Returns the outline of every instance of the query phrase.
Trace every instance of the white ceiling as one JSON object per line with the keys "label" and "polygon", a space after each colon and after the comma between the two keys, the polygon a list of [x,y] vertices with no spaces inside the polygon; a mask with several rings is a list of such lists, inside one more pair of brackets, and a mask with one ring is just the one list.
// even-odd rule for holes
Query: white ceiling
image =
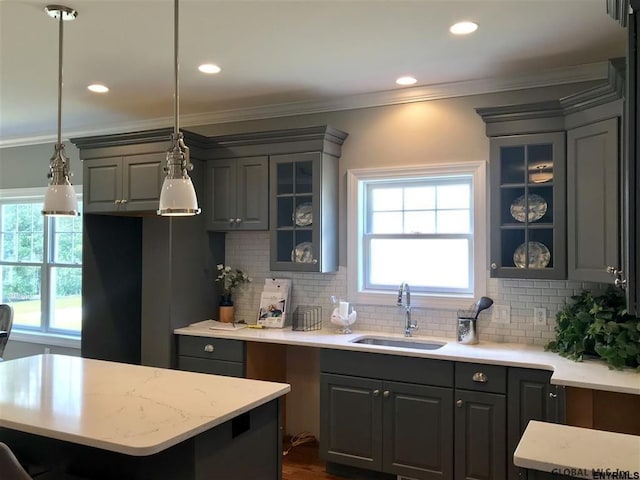
{"label": "white ceiling", "polygon": [[[606,0],[443,0],[367,0],[252,0],[182,0],[180,4],[180,109],[182,125],[353,107],[353,98],[374,92],[384,93],[368,99],[369,104],[383,97],[385,102],[407,101],[435,87],[445,91],[447,83],[483,79],[539,78],[547,70],[560,78],[566,73],[585,79],[597,72],[601,76],[605,60],[625,54],[625,30],[606,14]],[[69,0],[67,5],[78,10],[78,19],[64,24],[63,136],[116,132],[173,125],[173,2],[169,0]],[[56,131],[58,22],[45,15],[43,2],[31,0],[0,0],[0,146],[55,139]],[[451,23],[465,19],[476,21],[481,28],[473,35],[458,38],[447,32]],[[198,64],[210,61],[221,65],[222,73],[210,77],[197,71]],[[415,87],[397,87],[393,81],[402,74],[413,74],[419,81]],[[112,90],[104,95],[91,94],[85,87],[94,82],[106,83]]]}

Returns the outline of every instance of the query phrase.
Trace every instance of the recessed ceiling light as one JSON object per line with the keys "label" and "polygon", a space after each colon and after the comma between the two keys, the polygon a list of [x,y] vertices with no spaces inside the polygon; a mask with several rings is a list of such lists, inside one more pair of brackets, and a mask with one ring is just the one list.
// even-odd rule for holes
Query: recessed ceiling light
{"label": "recessed ceiling light", "polygon": [[100,84],[92,84],[87,87],[91,92],[98,93],[105,93],[109,91],[109,88],[104,85]]}
{"label": "recessed ceiling light", "polygon": [[396,84],[405,86],[408,85],[412,85],[416,83],[417,81],[414,77],[408,76],[402,76],[404,77],[400,77],[396,80]]}
{"label": "recessed ceiling light", "polygon": [[456,23],[449,28],[450,32],[456,35],[464,35],[472,33],[476,31],[478,27],[478,24],[468,21],[465,21]]}
{"label": "recessed ceiling light", "polygon": [[198,67],[198,71],[209,74],[214,74],[218,73],[222,70],[221,69],[218,65],[212,64],[203,64]]}

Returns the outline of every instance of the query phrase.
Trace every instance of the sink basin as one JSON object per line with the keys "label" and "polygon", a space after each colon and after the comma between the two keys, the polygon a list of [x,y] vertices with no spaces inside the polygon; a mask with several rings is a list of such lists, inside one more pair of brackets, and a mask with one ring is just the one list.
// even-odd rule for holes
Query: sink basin
{"label": "sink basin", "polygon": [[445,342],[425,341],[420,341],[407,339],[372,337],[366,336],[350,341],[353,343],[372,345],[395,347],[416,349],[425,350],[436,350],[447,344]]}

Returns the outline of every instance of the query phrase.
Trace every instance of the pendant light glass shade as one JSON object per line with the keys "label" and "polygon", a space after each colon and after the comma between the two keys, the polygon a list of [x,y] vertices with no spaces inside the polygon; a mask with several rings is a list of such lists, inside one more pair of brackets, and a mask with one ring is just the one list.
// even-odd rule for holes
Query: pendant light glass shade
{"label": "pendant light glass shade", "polygon": [[189,148],[185,145],[183,135],[179,130],[179,93],[178,72],[179,68],[178,57],[179,19],[178,0],[174,0],[174,83],[175,87],[174,96],[174,131],[171,137],[171,145],[166,157],[166,176],[163,183],[157,214],[163,216],[191,216],[199,214],[201,210],[198,206],[196,192],[188,172],[193,169],[189,154]]}
{"label": "pendant light glass shade", "polygon": [[158,215],[167,216],[192,216],[200,213],[197,200],[195,189],[187,172],[188,165],[192,165],[189,159],[189,148],[184,144],[183,135],[181,132],[177,134],[172,134],[172,147],[167,153],[167,174],[164,180],[162,187],[159,204]]}
{"label": "pendant light glass shade", "polygon": [[42,212],[44,215],[57,216],[75,216],[79,215],[77,196],[69,180],[68,161],[64,154],[64,144],[56,144],[54,156],[50,159],[51,181],[46,192]]}
{"label": "pendant light glass shade", "polygon": [[59,21],[59,50],[58,73],[58,117],[57,142],[54,147],[54,154],[50,160],[50,181],[45,196],[42,214],[52,216],[78,216],[79,212],[76,194],[70,182],[69,159],[65,156],[64,147],[61,140],[62,74],[63,46],[63,21],[76,19],[77,11],[68,7],[56,5],[48,5],[45,10],[49,16]]}

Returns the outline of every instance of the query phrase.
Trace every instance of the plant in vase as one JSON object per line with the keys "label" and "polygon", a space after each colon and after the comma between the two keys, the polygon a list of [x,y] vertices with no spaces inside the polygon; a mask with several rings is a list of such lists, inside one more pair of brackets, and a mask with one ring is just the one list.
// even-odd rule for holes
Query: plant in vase
{"label": "plant in vase", "polygon": [[218,264],[216,282],[219,286],[221,290],[221,294],[219,314],[219,321],[224,322],[234,322],[234,311],[233,294],[234,290],[242,284],[251,282],[251,278],[246,273],[239,269],[234,269],[223,264]]}

